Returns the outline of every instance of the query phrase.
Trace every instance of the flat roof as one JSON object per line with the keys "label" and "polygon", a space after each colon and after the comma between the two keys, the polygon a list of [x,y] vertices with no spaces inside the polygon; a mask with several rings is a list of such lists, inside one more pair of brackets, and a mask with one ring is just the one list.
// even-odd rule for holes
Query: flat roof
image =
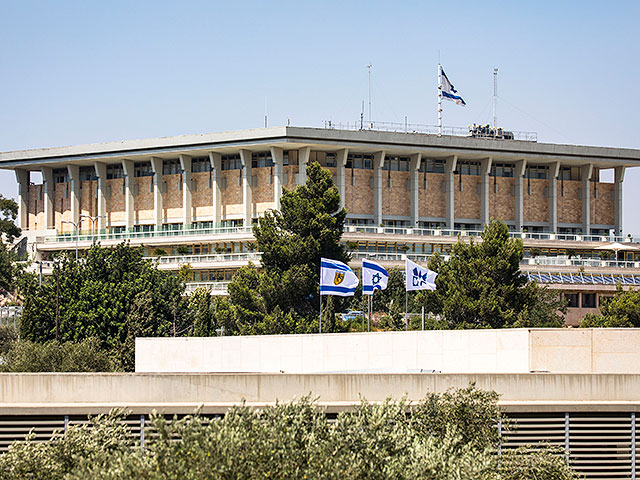
{"label": "flat roof", "polygon": [[0,153],[0,168],[11,169],[17,167],[34,168],[43,164],[55,165],[71,162],[90,165],[93,161],[116,162],[125,158],[134,160],[151,156],[169,157],[181,153],[192,155],[203,155],[210,151],[231,152],[241,148],[257,151],[268,145],[289,149],[295,149],[307,146],[329,151],[344,148],[356,151],[384,151],[397,155],[421,152],[424,156],[443,157],[458,155],[465,159],[476,159],[493,157],[497,160],[513,160],[524,159],[540,162],[560,161],[566,164],[598,163],[601,167],[630,166],[640,166],[640,150],[623,148],[557,144],[512,140],[490,139],[417,133],[404,133],[369,130],[347,130],[285,126],[234,131],[133,140],[14,151]]}

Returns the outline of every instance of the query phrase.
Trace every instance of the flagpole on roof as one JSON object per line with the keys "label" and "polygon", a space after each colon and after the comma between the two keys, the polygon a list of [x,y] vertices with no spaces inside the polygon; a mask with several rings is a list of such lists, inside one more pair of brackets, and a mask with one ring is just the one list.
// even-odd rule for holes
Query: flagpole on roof
{"label": "flagpole on roof", "polygon": [[440,62],[438,65],[438,110],[437,108],[438,114],[438,136],[442,136],[442,68]]}

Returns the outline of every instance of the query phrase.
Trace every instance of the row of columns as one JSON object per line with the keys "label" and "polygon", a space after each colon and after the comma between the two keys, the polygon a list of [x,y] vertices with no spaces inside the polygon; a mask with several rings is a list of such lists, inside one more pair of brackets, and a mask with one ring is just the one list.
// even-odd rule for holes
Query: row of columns
{"label": "row of columns", "polygon": [[[242,165],[243,219],[245,225],[251,224],[253,214],[252,201],[252,152],[243,148],[239,153]],[[458,157],[454,155],[447,158],[445,164],[446,227],[453,230],[455,224],[455,182],[454,173],[457,167]],[[382,174],[387,152],[379,151],[373,155],[374,179],[374,202],[373,209],[374,225],[381,225],[383,218],[382,198],[383,184]],[[183,222],[185,228],[190,228],[192,221],[192,189],[191,156],[179,155],[182,170]],[[410,156],[410,225],[416,228],[420,216],[418,179],[422,156],[418,153]],[[154,224],[158,230],[163,225],[162,164],[162,158],[150,157],[153,174]],[[134,195],[134,161],[126,159],[121,161],[125,176],[125,216],[127,228],[133,228],[135,222]],[[221,154],[211,151],[209,158],[212,169],[212,185],[213,223],[221,223]],[[523,159],[515,162],[515,222],[517,231],[524,227],[524,179],[527,161]],[[490,175],[493,159],[489,157],[480,161],[481,175],[480,183],[481,223],[486,225],[490,219]],[[590,207],[593,164],[587,164],[581,168],[582,188],[582,231],[587,235],[591,228]],[[549,231],[558,232],[557,187],[561,162],[554,162],[549,165]],[[103,230],[106,225],[106,164],[95,161],[94,166],[98,182],[97,202],[98,216],[98,229]],[[44,183],[44,212],[46,229],[54,229],[53,172],[52,167],[41,167]],[[273,185],[275,208],[279,210],[283,183],[283,149],[271,146],[270,150],[274,165]],[[80,184],[79,165],[67,165],[70,182],[71,216],[73,221],[77,223],[80,217]],[[21,227],[27,225],[27,194],[29,182],[28,170],[16,169],[19,201],[19,219]],[[619,235],[622,228],[622,185],[626,167],[615,167],[614,192],[615,229]],[[341,207],[345,205],[345,172],[349,149],[342,149],[336,153],[337,167],[336,183],[341,197]],[[311,150],[309,146],[299,150],[299,183],[306,182],[306,172]]]}

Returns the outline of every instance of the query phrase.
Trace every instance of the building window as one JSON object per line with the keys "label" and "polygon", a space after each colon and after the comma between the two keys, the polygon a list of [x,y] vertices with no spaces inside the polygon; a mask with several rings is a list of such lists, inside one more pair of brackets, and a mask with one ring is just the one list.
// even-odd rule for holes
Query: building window
{"label": "building window", "polygon": [[179,174],[183,173],[182,172],[181,164],[179,159],[171,159],[169,160],[163,160],[163,164],[162,171],[163,175]]}
{"label": "building window", "polygon": [[88,167],[80,167],[79,169],[79,173],[80,181],[93,181],[98,179],[94,167],[90,167],[86,166]]}
{"label": "building window", "polygon": [[570,308],[578,308],[579,306],[579,294],[577,293],[566,293],[565,292],[564,297],[567,302],[567,307]]}
{"label": "building window", "polygon": [[580,167],[561,167],[559,174],[560,180],[575,181],[579,181],[581,176],[580,173]]}
{"label": "building window", "polygon": [[273,167],[273,162],[272,157],[270,152],[260,152],[256,153],[252,153],[252,168],[260,168]]}
{"label": "building window", "polygon": [[462,175],[469,175],[480,176],[480,162],[458,162],[457,167],[455,173]]}
{"label": "building window", "polygon": [[195,157],[192,159],[191,170],[193,173],[210,172],[211,170],[211,163],[208,157]]}
{"label": "building window", "polygon": [[355,169],[373,169],[373,154],[353,154],[349,153],[347,161],[346,168]]}
{"label": "building window", "polygon": [[514,165],[505,163],[494,163],[491,168],[491,172],[490,175],[494,177],[507,177],[512,178],[514,175]]}
{"label": "building window", "polygon": [[54,169],[53,172],[54,182],[55,184],[64,183],[68,182],[68,172],[66,168],[62,169]]}
{"label": "building window", "polygon": [[242,169],[242,163],[239,154],[233,154],[231,155],[222,155],[221,160],[221,170],[229,170]]}
{"label": "building window", "polygon": [[596,308],[596,294],[594,293],[582,293],[582,308]]}
{"label": "building window", "polygon": [[445,166],[446,162],[445,160],[435,159],[423,158],[420,167],[420,172],[429,173],[445,173]]}
{"label": "building window", "polygon": [[383,170],[390,171],[409,171],[410,161],[409,157],[398,157],[392,156],[394,157],[388,157],[386,158],[383,166]]}
{"label": "building window", "polygon": [[107,168],[107,179],[115,179],[124,178],[124,170],[122,166],[123,165],[117,164],[115,165],[108,165]]}
{"label": "building window", "polygon": [[140,177],[153,176],[153,172],[152,170],[151,163],[149,162],[142,162],[138,163],[134,163],[134,177]]}
{"label": "building window", "polygon": [[337,165],[336,154],[334,153],[328,153],[326,154],[325,165],[327,167],[336,167]]}
{"label": "building window", "polygon": [[138,225],[134,226],[134,232],[152,232],[154,229],[154,225]]}
{"label": "building window", "polygon": [[548,167],[543,165],[527,165],[525,175],[529,179],[548,179]]}

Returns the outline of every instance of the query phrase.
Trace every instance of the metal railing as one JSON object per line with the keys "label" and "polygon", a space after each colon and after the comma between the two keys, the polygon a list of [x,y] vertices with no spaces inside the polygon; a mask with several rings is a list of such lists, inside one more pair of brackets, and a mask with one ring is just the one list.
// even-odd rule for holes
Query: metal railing
{"label": "metal railing", "polygon": [[262,256],[262,252],[241,252],[239,253],[228,253],[214,254],[192,255],[168,256],[150,257],[153,261],[159,265],[174,264],[214,263],[227,262],[234,262],[251,261],[260,262]]}
{"label": "metal railing", "polygon": [[536,257],[524,258],[521,264],[527,265],[539,265],[562,266],[592,267],[615,268],[640,268],[640,262],[632,261],[624,261],[600,259],[572,258],[565,256],[549,257],[540,256]]}
{"label": "metal railing", "polygon": [[190,294],[201,288],[203,288],[213,295],[226,295],[228,286],[230,282],[228,281],[215,281],[211,282],[190,282],[186,283],[185,293]]}
{"label": "metal railing", "polygon": [[[367,122],[343,122],[323,121],[323,128],[327,129],[344,130],[382,131],[386,132],[437,135],[439,134],[439,127],[435,125],[408,123],[401,123],[377,121]],[[461,136],[477,138],[490,139],[495,138],[490,136],[474,137],[470,131],[470,127],[462,127],[442,126],[442,134],[449,136]],[[537,132],[510,131],[513,135],[515,140],[537,142]],[[503,140],[497,136],[496,139]]]}
{"label": "metal railing", "polygon": [[71,233],[48,236],[38,238],[38,242],[47,243],[63,243],[86,242],[110,240],[129,240],[143,238],[155,238],[178,237],[191,236],[214,235],[252,234],[252,227],[225,227],[177,230],[160,230],[135,232],[133,231],[112,233],[84,234],[76,235]]}
{"label": "metal railing", "polygon": [[6,327],[8,326],[12,326],[18,329],[19,321],[22,311],[22,306],[2,306],[0,309],[0,326]]}

